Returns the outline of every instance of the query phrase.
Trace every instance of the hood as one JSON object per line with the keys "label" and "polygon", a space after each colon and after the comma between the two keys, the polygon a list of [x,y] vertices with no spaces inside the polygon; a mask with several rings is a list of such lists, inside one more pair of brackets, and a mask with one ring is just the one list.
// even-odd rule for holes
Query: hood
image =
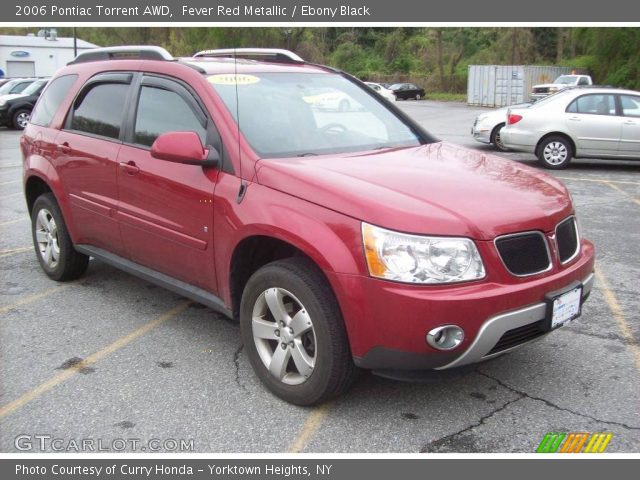
{"label": "hood", "polygon": [[387,150],[383,152],[261,160],[257,165],[257,180],[261,184],[363,221],[386,228],[410,233],[464,236],[480,240],[490,240],[501,234],[530,230],[552,231],[557,223],[572,212],[571,200],[563,184],[551,176],[509,160],[445,143],[440,142],[417,147]]}
{"label": "hood", "polygon": [[0,101],[4,101],[5,102],[12,99],[24,96],[24,94],[20,94],[10,94],[0,95]]}

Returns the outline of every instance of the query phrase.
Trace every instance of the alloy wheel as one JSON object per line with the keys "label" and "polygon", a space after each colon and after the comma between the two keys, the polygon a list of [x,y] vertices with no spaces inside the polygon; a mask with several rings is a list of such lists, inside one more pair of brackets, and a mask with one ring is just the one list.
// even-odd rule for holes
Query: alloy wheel
{"label": "alloy wheel", "polygon": [[53,270],[57,267],[60,256],[60,249],[58,237],[58,231],[56,223],[50,211],[43,208],[38,212],[35,224],[35,233],[38,250],[43,260],[47,267]]}
{"label": "alloy wheel", "polygon": [[306,308],[294,295],[282,288],[269,288],[259,295],[254,304],[251,323],[254,341],[259,357],[272,376],[284,383],[290,385],[298,385],[305,382],[312,374],[315,366],[316,354],[316,338],[311,318]]}

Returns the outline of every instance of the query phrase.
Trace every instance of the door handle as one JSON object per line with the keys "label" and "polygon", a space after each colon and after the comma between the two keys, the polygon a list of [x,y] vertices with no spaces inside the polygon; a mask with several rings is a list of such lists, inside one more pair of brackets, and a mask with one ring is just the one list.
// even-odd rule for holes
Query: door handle
{"label": "door handle", "polygon": [[628,120],[623,123],[626,125],[634,125],[638,124],[636,122],[631,120]]}
{"label": "door handle", "polygon": [[130,175],[132,175],[137,174],[140,170],[133,161],[128,161],[130,162],[119,162],[120,167]]}
{"label": "door handle", "polygon": [[579,117],[575,116],[571,116],[573,117],[569,117],[569,120],[573,121],[577,121],[577,122],[581,121]]}
{"label": "door handle", "polygon": [[68,143],[67,142],[63,142],[65,143],[59,144],[56,147],[58,151],[64,154],[69,154],[72,150]]}

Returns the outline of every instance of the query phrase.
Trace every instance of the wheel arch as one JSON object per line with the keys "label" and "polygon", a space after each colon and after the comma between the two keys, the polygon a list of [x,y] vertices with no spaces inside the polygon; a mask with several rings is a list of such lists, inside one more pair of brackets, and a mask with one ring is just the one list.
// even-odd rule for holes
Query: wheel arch
{"label": "wheel arch", "polygon": [[577,157],[577,152],[576,145],[574,141],[571,136],[564,132],[560,131],[555,131],[548,133],[541,137],[538,141],[535,148],[535,155],[538,156],[540,148],[544,141],[548,138],[553,136],[557,136],[565,138],[569,143],[571,147],[572,151],[573,157]]}
{"label": "wheel arch", "polygon": [[335,295],[333,286],[324,271],[328,269],[333,269],[330,261],[318,251],[299,239],[295,239],[290,236],[278,235],[273,232],[256,232],[243,238],[236,244],[230,257],[228,272],[228,287],[234,319],[238,316],[240,303],[245,286],[250,277],[260,268],[267,264],[277,260],[296,257],[305,258],[315,265]]}
{"label": "wheel arch", "polygon": [[55,197],[55,194],[49,184],[42,178],[36,175],[32,175],[25,181],[24,191],[29,215],[31,216],[34,204],[38,197],[45,193],[52,193]]}

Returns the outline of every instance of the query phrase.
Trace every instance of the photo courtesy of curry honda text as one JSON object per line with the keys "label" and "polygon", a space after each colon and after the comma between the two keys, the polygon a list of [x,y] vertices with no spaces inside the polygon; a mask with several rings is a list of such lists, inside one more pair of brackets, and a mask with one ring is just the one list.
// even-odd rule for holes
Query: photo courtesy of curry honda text
{"label": "photo courtesy of curry honda text", "polygon": [[438,141],[377,92],[345,72],[309,63],[287,50],[258,49],[210,50],[177,60],[160,47],[111,47],[86,51],[56,73],[40,97],[21,138],[25,196],[31,216],[34,247],[42,270],[56,282],[79,278],[94,257],[238,319],[245,351],[257,376],[275,395],[298,405],[313,405],[345,392],[359,368],[395,378],[407,378],[419,371],[452,369],[496,357],[554,331],[577,317],[593,286],[594,246],[581,236],[570,195],[560,180],[518,163]]}

